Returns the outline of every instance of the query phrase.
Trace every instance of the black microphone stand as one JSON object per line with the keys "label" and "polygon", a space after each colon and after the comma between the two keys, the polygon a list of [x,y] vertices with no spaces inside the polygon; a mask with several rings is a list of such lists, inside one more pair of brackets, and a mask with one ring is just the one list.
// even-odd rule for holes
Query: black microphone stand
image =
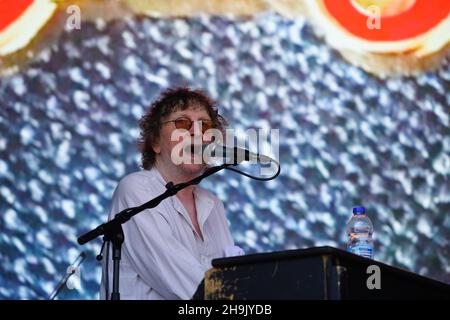
{"label": "black microphone stand", "polygon": [[203,174],[187,182],[174,185],[172,181],[166,184],[166,191],[162,194],[140,206],[126,209],[115,215],[114,219],[100,225],[94,229],[84,234],[77,239],[78,243],[82,245],[104,234],[103,242],[111,242],[113,246],[113,290],[111,294],[111,300],[120,300],[119,285],[119,275],[121,255],[121,248],[124,241],[124,235],[122,225],[135,215],[143,211],[143,210],[153,208],[157,206],[164,200],[174,195],[188,186],[200,183],[203,179],[219,171],[228,167],[238,165],[235,163],[224,163],[224,164],[206,169]]}

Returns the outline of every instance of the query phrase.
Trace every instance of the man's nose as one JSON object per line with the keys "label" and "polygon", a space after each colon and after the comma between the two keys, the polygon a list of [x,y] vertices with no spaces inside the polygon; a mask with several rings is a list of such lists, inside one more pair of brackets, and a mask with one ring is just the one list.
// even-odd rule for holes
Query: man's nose
{"label": "man's nose", "polygon": [[202,135],[201,121],[193,121],[192,125],[189,131],[190,135],[193,136],[198,135]]}

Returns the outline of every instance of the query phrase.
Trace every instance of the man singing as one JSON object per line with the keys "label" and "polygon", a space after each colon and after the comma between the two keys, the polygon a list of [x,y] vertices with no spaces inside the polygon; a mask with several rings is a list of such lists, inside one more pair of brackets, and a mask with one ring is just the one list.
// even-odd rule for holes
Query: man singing
{"label": "man singing", "polygon": [[[120,266],[120,288],[121,299],[191,299],[204,276],[205,271],[210,268],[212,259],[232,254],[242,254],[240,248],[234,246],[222,202],[212,193],[198,186],[189,186],[171,197],[161,202],[157,207],[141,212],[122,225],[125,237]],[[202,161],[194,161],[197,154],[190,155],[192,161],[174,161],[172,152],[176,145],[187,141],[199,140],[203,143],[209,139],[206,133],[207,129],[217,129],[223,131],[225,124],[224,118],[218,114],[216,103],[201,91],[184,88],[175,88],[163,92],[140,121],[141,137],[139,141],[141,152],[143,170],[128,175],[121,180],[114,192],[109,219],[113,218],[115,214],[127,208],[138,206],[165,192],[165,185],[169,182],[176,184],[190,180],[202,174],[207,165]],[[109,299],[112,289],[113,264],[110,250],[108,264],[104,258],[100,297]],[[173,140],[174,130],[184,130],[184,134]]]}

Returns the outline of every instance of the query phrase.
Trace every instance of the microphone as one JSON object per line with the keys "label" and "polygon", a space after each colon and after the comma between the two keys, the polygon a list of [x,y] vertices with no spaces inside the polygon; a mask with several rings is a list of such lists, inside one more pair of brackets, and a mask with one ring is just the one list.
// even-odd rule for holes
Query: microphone
{"label": "microphone", "polygon": [[201,151],[207,161],[211,158],[219,159],[227,163],[231,163],[236,165],[242,162],[247,161],[252,161],[262,163],[270,163],[273,159],[267,156],[252,152],[246,149],[237,147],[229,147],[216,143],[212,143],[208,144],[202,144],[200,150],[199,147],[201,146],[191,145],[185,146],[185,150],[189,152],[194,153]]}
{"label": "microphone", "polygon": [[66,273],[63,277],[59,282],[49,298],[49,300],[54,300],[63,288],[67,285],[69,289],[73,289],[75,287],[70,287],[74,284],[71,283],[69,286],[69,278],[75,273],[79,280],[80,272],[79,266],[82,264],[86,257],[86,254],[83,250],[77,257],[73,263],[68,267]]}

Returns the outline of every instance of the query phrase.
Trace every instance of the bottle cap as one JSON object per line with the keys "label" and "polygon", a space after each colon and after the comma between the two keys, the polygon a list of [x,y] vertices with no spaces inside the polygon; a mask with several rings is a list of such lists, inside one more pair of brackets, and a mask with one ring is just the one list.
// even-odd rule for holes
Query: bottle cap
{"label": "bottle cap", "polygon": [[360,215],[365,214],[365,207],[361,206],[357,206],[359,207],[354,207],[353,210],[353,214]]}

